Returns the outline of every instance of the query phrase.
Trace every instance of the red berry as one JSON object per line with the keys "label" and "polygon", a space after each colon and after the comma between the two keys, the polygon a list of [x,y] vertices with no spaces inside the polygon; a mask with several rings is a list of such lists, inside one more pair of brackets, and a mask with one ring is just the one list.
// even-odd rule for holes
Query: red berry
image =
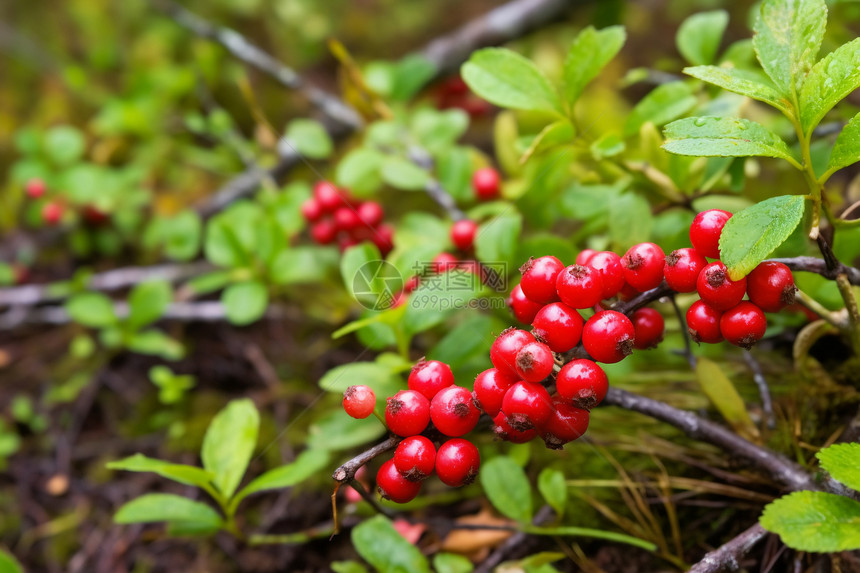
{"label": "red berry", "polygon": [[526,297],[535,302],[545,304],[559,300],[556,288],[557,278],[564,268],[564,264],[554,256],[544,256],[536,259],[531,258],[519,269],[522,274],[522,279],[520,285]]}
{"label": "red berry", "polygon": [[409,481],[420,481],[427,478],[433,471],[435,466],[436,448],[430,440],[423,436],[411,436],[402,440],[396,449],[393,460],[395,466],[401,475]]}
{"label": "red berry", "polygon": [[547,447],[551,449],[561,449],[563,445],[579,438],[587,431],[590,416],[588,411],[571,405],[559,396],[554,396],[552,400],[553,410],[552,414],[539,432]]}
{"label": "red berry", "polygon": [[376,399],[374,391],[368,386],[364,385],[354,385],[348,387],[344,393],[343,402],[343,407],[347,414],[354,418],[361,419],[367,418],[372,414],[376,404]]}
{"label": "red berry", "polygon": [[664,332],[664,321],[663,317],[659,312],[652,308],[640,308],[634,312],[631,318],[634,328],[635,335],[634,348],[639,349],[647,349],[656,347],[662,341]]}
{"label": "red berry", "polygon": [[530,441],[537,436],[537,428],[531,428],[524,430],[515,429],[510,423],[505,413],[500,411],[493,419],[495,425],[493,429],[494,434],[500,439],[514,443],[525,443]]}
{"label": "red berry", "polygon": [[575,264],[581,265],[585,266],[593,255],[597,253],[597,251],[590,249],[584,249],[576,256],[575,260]]}
{"label": "red berry", "polygon": [[677,292],[686,293],[695,291],[697,278],[702,269],[707,265],[707,260],[703,255],[693,248],[681,248],[673,251],[665,257],[664,274],[668,286]]}
{"label": "red berry", "polygon": [[714,308],[700,299],[692,304],[686,313],[686,318],[688,331],[692,339],[697,343],[717,343],[723,340],[723,336],[720,330],[720,320],[722,312]]}
{"label": "red berry", "polygon": [[576,346],[580,339],[584,322],[582,318],[576,310],[562,303],[550,303],[539,310],[532,321],[533,334],[547,344],[553,352],[567,352]]}
{"label": "red berry", "polygon": [[490,356],[491,361],[497,370],[511,377],[519,377],[515,367],[517,354],[525,345],[535,341],[534,336],[525,331],[510,327],[502,332],[491,345]]}
{"label": "red berry", "polygon": [[568,267],[557,275],[556,287],[559,298],[567,305],[573,308],[580,309],[590,308],[598,303],[603,297],[603,285],[599,271],[589,267],[575,264]]}
{"label": "red berry", "polygon": [[720,331],[727,341],[734,345],[749,349],[764,336],[767,325],[765,314],[759,307],[749,301],[743,301],[734,307],[725,311],[720,318]]}
{"label": "red berry", "polygon": [[478,227],[477,223],[468,219],[462,219],[454,223],[451,229],[450,234],[452,241],[456,247],[462,251],[467,251],[472,248],[474,240]]}
{"label": "red berry", "polygon": [[384,210],[378,202],[368,201],[360,204],[357,208],[357,214],[359,219],[366,225],[370,227],[375,227],[381,223],[384,217]]}
{"label": "red berry", "polygon": [[719,242],[722,231],[726,223],[732,214],[726,211],[717,209],[699,212],[694,219],[691,225],[689,234],[692,245],[696,249],[703,255],[707,257],[716,259],[720,257],[719,246]]}
{"label": "red berry", "polygon": [[747,283],[746,277],[734,282],[729,277],[725,265],[720,261],[716,261],[705,266],[702,270],[697,280],[697,291],[701,299],[717,310],[724,311],[737,305],[743,298],[746,291]]}
{"label": "red berry", "polygon": [[530,382],[520,381],[513,384],[507,391],[503,399],[501,412],[504,413],[510,426],[520,431],[540,427],[548,418],[551,414],[552,407],[550,397],[546,389],[541,384]]}
{"label": "red berry", "polygon": [[32,199],[37,199],[43,196],[46,190],[46,184],[42,179],[38,178],[32,178],[26,182],[25,187],[25,191],[28,196]]}
{"label": "red berry", "polygon": [[393,239],[394,229],[390,225],[382,224],[376,228],[375,232],[372,238],[372,240],[383,256],[387,255],[393,248]]}
{"label": "red berry", "polygon": [[319,220],[323,214],[323,211],[318,201],[312,197],[302,203],[301,210],[303,217],[309,222],[315,222]]}
{"label": "red berry", "polygon": [[518,379],[504,374],[495,368],[491,368],[480,373],[475,379],[474,386],[473,397],[478,407],[491,417],[495,417],[501,409],[504,396],[507,391]]}
{"label": "red berry", "polygon": [[422,484],[418,481],[410,481],[403,477],[396,467],[393,459],[385,462],[380,468],[376,476],[377,485],[377,489],[382,497],[397,503],[407,503],[416,497]]}
{"label": "red berry", "polygon": [[530,382],[539,382],[543,380],[552,373],[554,362],[554,358],[551,349],[545,344],[541,342],[534,342],[524,345],[516,356],[515,367],[517,374],[524,380]]}
{"label": "red berry", "polygon": [[616,296],[623,287],[625,283],[623,268],[621,261],[621,257],[615,253],[610,251],[602,251],[595,253],[589,257],[585,265],[598,271],[602,281],[603,286],[602,293],[602,298],[607,299]]}
{"label": "red berry", "polygon": [[334,222],[329,219],[323,219],[312,225],[310,233],[313,240],[319,244],[329,244],[333,242],[337,235],[337,228]]}
{"label": "red berry", "polygon": [[531,324],[539,311],[543,308],[542,304],[532,301],[525,296],[520,285],[516,285],[512,290],[507,302],[515,318],[520,322],[526,324]]}
{"label": "red berry", "polygon": [[103,224],[109,219],[109,215],[104,211],[92,204],[86,204],[82,210],[82,214],[85,221],[92,226],[98,226]]}
{"label": "red berry", "polygon": [[438,392],[431,401],[430,411],[431,419],[436,429],[446,436],[457,437],[467,434],[476,426],[481,413],[475,405],[470,391],[460,386],[452,385]]}
{"label": "red berry", "polygon": [[332,213],[339,207],[344,206],[346,202],[346,196],[336,186],[329,182],[325,181],[320,181],[315,184],[313,190],[313,194],[318,203],[320,208],[323,212]]}
{"label": "red berry", "polygon": [[640,292],[644,292],[659,286],[663,279],[663,270],[665,262],[665,256],[663,250],[654,243],[647,242],[635,245],[628,250],[622,258],[622,265],[624,269],[624,278],[627,283]]}
{"label": "red berry", "polygon": [[588,320],[583,329],[582,340],[584,348],[595,361],[607,363],[616,363],[632,353],[634,345],[635,331],[632,322],[624,314],[610,310],[606,310],[597,313]]}
{"label": "red berry", "polygon": [[461,438],[455,438],[442,443],[437,452],[435,469],[440,480],[447,485],[453,487],[458,487],[470,484],[477,477],[480,465],[480,456],[477,447],[469,441]]}
{"label": "red berry", "polygon": [[628,301],[640,294],[637,290],[627,283],[626,282],[622,288],[619,293],[619,298],[624,301]]}
{"label": "red berry", "polygon": [[602,402],[608,391],[608,377],[600,366],[588,359],[576,359],[564,365],[558,374],[556,379],[558,395],[571,402],[577,407],[589,410]]}
{"label": "red berry", "polygon": [[419,392],[425,396],[428,400],[432,400],[435,395],[441,390],[454,384],[455,382],[453,374],[449,365],[443,362],[432,360],[422,360],[414,365],[408,377],[408,388]]}
{"label": "red berry", "polygon": [[361,225],[361,221],[355,211],[350,207],[340,207],[335,211],[333,216],[335,224],[339,230],[350,232]]}
{"label": "red berry", "polygon": [[342,252],[353,246],[357,245],[361,242],[357,238],[347,235],[338,237],[338,242],[339,250]]}
{"label": "red berry", "polygon": [[794,303],[797,290],[791,270],[784,264],[771,261],[766,261],[759,264],[747,277],[747,292],[749,300],[765,312],[777,312]]}
{"label": "red berry", "polygon": [[401,390],[394,396],[388,398],[385,413],[385,421],[390,431],[399,436],[406,437],[419,434],[425,430],[430,420],[430,402],[423,394],[414,390]]}
{"label": "red berry", "polygon": [[41,213],[44,222],[49,225],[55,225],[59,223],[63,215],[64,209],[59,203],[53,202],[48,202],[43,207]]}
{"label": "red berry", "polygon": [[482,201],[494,199],[499,196],[500,178],[498,172],[494,169],[490,167],[485,167],[474,172],[472,179],[472,185],[477,199]]}
{"label": "red berry", "polygon": [[432,262],[432,271],[438,274],[444,273],[459,267],[459,259],[452,254],[443,252],[435,256]]}

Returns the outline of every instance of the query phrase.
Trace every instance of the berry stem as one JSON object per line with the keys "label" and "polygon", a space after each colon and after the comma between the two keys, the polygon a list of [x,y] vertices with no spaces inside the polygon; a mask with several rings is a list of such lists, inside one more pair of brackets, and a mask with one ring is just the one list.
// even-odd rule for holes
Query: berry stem
{"label": "berry stem", "polygon": [[824,307],[814,299],[801,290],[798,290],[795,295],[796,302],[805,308],[820,316],[824,320],[841,331],[845,328],[843,323],[835,317],[833,313]]}
{"label": "berry stem", "polygon": [[364,465],[376,457],[395,448],[400,442],[402,438],[395,436],[390,437],[371,448],[359,454],[342,465],[333,472],[332,477],[335,481],[343,483],[349,482],[354,479],[355,473]]}

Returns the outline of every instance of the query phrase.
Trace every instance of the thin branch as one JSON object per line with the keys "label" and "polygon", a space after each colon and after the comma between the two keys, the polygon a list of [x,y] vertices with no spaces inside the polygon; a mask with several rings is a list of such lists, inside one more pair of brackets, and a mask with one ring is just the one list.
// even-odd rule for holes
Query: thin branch
{"label": "thin branch", "polygon": [[[430,177],[425,187],[425,191],[449,216],[453,221],[463,220],[466,216],[457,206],[453,198],[436,178]],[[429,153],[417,146],[412,146],[409,151],[409,158],[413,163],[429,172],[433,170],[435,166],[432,156]]]}
{"label": "thin branch", "polygon": [[735,571],[740,569],[740,560],[758,543],[767,536],[768,532],[757,523],[716,549],[708,553],[697,563],[690,568],[688,573],[716,573],[724,571]]}
{"label": "thin branch", "polygon": [[333,480],[340,482],[348,482],[354,479],[355,473],[364,465],[376,457],[395,448],[402,439],[396,436],[391,436],[384,441],[356,456],[336,469],[332,475]]}
{"label": "thin branch", "polygon": [[762,403],[762,407],[767,428],[772,429],[775,427],[775,420],[771,395],[769,387],[760,364],[749,350],[744,350],[743,353],[744,360],[752,372],[754,380],[758,388]]}
{"label": "thin branch", "polygon": [[853,285],[860,286],[860,269],[845,265],[837,261],[834,267],[828,267],[827,262],[823,259],[807,256],[801,256],[790,258],[775,258],[767,260],[783,263],[793,271],[799,271],[815,273],[823,276],[828,279],[835,280],[839,274],[845,274],[849,282]]}

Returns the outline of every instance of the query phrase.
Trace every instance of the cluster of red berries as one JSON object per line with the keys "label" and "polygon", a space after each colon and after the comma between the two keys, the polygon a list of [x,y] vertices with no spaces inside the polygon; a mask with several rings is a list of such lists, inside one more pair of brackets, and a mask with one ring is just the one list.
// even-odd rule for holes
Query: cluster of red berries
{"label": "cluster of red berries", "polygon": [[[383,463],[377,474],[377,488],[383,497],[398,503],[405,503],[415,498],[420,490],[421,482],[429,477],[434,471],[443,483],[452,487],[459,487],[472,483],[478,474],[480,458],[477,446],[462,437],[474,429],[480,417],[480,412],[469,390],[454,383],[453,373],[447,364],[433,360],[421,360],[413,368],[408,379],[408,389],[400,391],[387,399],[384,417],[386,425],[392,433],[403,438],[395,451],[393,458]],[[347,414],[355,418],[366,418],[374,412],[376,400],[373,390],[366,385],[350,386],[344,394],[343,406]],[[424,433],[437,438],[438,447]],[[436,431],[427,432],[431,425]]]}
{"label": "cluster of red berries", "polygon": [[393,229],[390,225],[383,223],[384,211],[379,203],[372,201],[358,201],[350,197],[349,193],[326,181],[320,181],[313,187],[313,196],[304,202],[301,207],[302,216],[311,224],[310,235],[317,244],[326,245],[337,242],[341,251],[365,241],[369,241],[375,244],[384,256],[393,249]]}
{"label": "cluster of red berries", "polygon": [[[41,210],[42,221],[46,224],[52,226],[56,225],[60,223],[66,211],[64,203],[59,197],[45,201],[42,205]],[[85,222],[94,226],[104,223],[109,219],[109,215],[97,207],[91,204],[81,206],[79,212]],[[44,198],[48,190],[46,183],[40,178],[31,178],[26,183],[24,189],[27,196],[33,200],[38,200]]]}
{"label": "cluster of red berries", "polygon": [[442,81],[437,87],[435,93],[436,105],[438,109],[450,109],[452,108],[461,109],[473,117],[475,117],[487,114],[492,108],[491,104],[470,91],[467,85],[459,75],[455,75]]}

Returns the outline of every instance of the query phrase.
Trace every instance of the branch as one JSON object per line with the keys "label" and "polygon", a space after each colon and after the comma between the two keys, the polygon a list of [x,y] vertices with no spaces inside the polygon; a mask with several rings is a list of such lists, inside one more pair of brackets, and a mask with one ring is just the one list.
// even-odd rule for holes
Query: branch
{"label": "branch", "polygon": [[342,483],[352,481],[358,469],[376,457],[395,448],[402,439],[391,435],[388,439],[367,450],[356,456],[336,469],[332,476],[334,480]]}
{"label": "branch", "polygon": [[[425,191],[439,206],[443,208],[452,220],[457,221],[466,218],[465,214],[458,208],[454,199],[444,188],[436,178],[430,177],[425,187]],[[434,168],[434,162],[432,157],[429,153],[417,146],[412,146],[409,151],[409,159],[418,166],[431,172]]]}
{"label": "branch", "polygon": [[766,426],[770,429],[775,428],[775,421],[772,400],[770,390],[760,364],[749,350],[743,350],[744,359],[753,374],[754,380],[758,388],[762,402],[762,407],[765,419]]}
{"label": "branch", "polygon": [[690,568],[688,573],[716,573],[722,571],[735,571],[740,569],[740,559],[745,555],[760,541],[769,533],[757,523],[720,547],[708,553],[697,563]]}
{"label": "branch", "polygon": [[815,273],[823,276],[828,279],[835,280],[839,274],[845,274],[852,285],[860,286],[860,269],[847,266],[837,260],[835,266],[828,268],[827,262],[823,259],[807,256],[800,256],[791,258],[776,258],[767,260],[777,262],[787,265],[793,271],[798,271]]}

